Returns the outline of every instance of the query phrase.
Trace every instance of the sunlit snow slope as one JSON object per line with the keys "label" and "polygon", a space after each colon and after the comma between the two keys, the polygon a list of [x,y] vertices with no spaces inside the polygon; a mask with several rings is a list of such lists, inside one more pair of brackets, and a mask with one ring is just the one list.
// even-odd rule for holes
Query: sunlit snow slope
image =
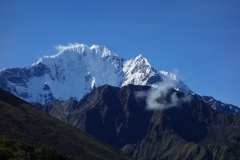
{"label": "sunlit snow slope", "polygon": [[68,46],[60,46],[58,54],[51,56],[45,56],[35,63],[30,67],[5,69],[0,71],[0,88],[4,89],[29,102],[38,102],[42,104],[55,99],[66,100],[70,97],[80,100],[85,95],[95,88],[105,84],[120,87],[130,84],[141,85],[147,85],[155,87],[165,84],[167,84],[162,82],[171,82],[171,87],[175,88],[175,89],[184,93],[192,93],[192,91],[181,81],[173,74],[163,71],[159,72],[153,68],[145,58],[140,55],[133,59],[125,60],[114,53],[104,46],[94,45],[90,47],[83,44],[72,44]]}
{"label": "sunlit snow slope", "polygon": [[140,55],[134,59],[128,60],[119,57],[117,54],[113,53],[104,46],[94,45],[90,47],[83,44],[77,44],[61,47],[61,51],[56,55],[52,56],[46,56],[42,58],[36,63],[34,63],[31,67],[21,68],[5,69],[0,72],[0,81],[1,79],[0,87],[29,102],[38,102],[42,104],[54,99],[61,99],[65,100],[72,96],[79,101],[84,95],[92,90],[96,87],[106,84],[119,87],[130,84],[141,85],[151,85],[157,82],[161,81],[161,73],[159,73],[149,64],[147,60]]}

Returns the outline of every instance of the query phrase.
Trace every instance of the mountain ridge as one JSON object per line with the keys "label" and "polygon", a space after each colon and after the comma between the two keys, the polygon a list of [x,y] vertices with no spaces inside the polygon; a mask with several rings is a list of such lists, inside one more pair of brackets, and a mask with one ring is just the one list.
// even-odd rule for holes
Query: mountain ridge
{"label": "mountain ridge", "polygon": [[[240,125],[239,122],[240,114],[236,115],[232,115],[220,114],[215,110],[204,102],[190,94],[186,95],[173,89],[169,88],[167,94],[161,95],[157,95],[154,100],[158,104],[170,104],[174,95],[179,101],[173,105],[168,105],[168,108],[160,109],[146,109],[147,104],[146,95],[142,96],[135,94],[141,92],[149,93],[153,89],[149,86],[138,86],[130,84],[121,88],[108,85],[101,86],[95,89],[84,97],[78,102],[72,98],[67,101],[62,101],[56,100],[45,104],[43,108],[48,108],[48,113],[52,115],[60,115],[58,118],[66,122],[79,129],[84,131],[101,140],[117,148],[139,160],[144,159],[235,159],[240,155],[239,136]],[[192,98],[187,98],[189,96]]]}
{"label": "mountain ridge", "polygon": [[[79,101],[84,95],[90,92],[95,88],[105,84],[107,84],[118,87],[122,87],[130,84],[151,86],[157,88],[163,83],[173,88],[186,94],[193,93],[186,85],[173,74],[163,71],[158,71],[151,66],[147,59],[140,55],[133,59],[127,60],[110,51],[107,47],[98,45],[89,46],[82,44],[72,44],[68,46],[58,46],[59,51],[56,55],[50,56],[45,56],[35,63],[30,67],[0,70],[0,88],[10,92],[19,97],[29,102],[37,102],[43,104],[56,99],[63,100],[67,100],[70,96]],[[230,106],[224,105],[229,108],[225,113],[239,113],[240,109],[237,107],[232,105],[233,110]],[[221,103],[216,109],[221,112]],[[205,102],[210,104],[213,102],[208,102],[205,98]]]}
{"label": "mountain ridge", "polygon": [[[64,155],[76,157],[83,156],[82,158],[89,159],[132,159],[132,158],[122,153],[116,149],[109,145],[89,135],[84,132],[78,130],[73,127],[42,111],[33,106],[27,102],[19,98],[12,94],[0,89],[0,112],[1,110],[0,119],[0,137],[3,137],[15,142],[22,141],[27,144],[38,145],[55,148],[54,149]],[[0,153],[0,158],[2,155]]]}

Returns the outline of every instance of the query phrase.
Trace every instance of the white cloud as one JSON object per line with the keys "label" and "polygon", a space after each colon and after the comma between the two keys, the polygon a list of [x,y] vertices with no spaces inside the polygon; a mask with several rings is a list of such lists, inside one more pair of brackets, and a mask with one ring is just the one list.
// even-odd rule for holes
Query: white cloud
{"label": "white cloud", "polygon": [[177,92],[171,92],[171,90],[175,87],[175,83],[173,83],[173,81],[165,79],[163,81],[155,85],[154,86],[154,87],[147,91],[144,91],[136,92],[135,95],[137,98],[145,98],[146,102],[146,109],[151,110],[162,110],[167,109],[173,107],[180,107],[181,103],[189,101],[191,98],[191,96],[189,95],[183,95],[183,97],[179,97],[177,96]]}

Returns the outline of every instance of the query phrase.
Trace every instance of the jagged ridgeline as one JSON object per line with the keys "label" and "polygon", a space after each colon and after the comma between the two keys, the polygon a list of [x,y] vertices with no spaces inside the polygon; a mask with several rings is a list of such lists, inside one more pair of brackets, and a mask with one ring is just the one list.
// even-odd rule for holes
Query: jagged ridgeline
{"label": "jagged ridgeline", "polygon": [[0,90],[0,138],[0,159],[22,158],[31,159],[73,159],[74,157],[80,159],[131,159],[131,158],[112,147],[83,132],[76,129],[69,125],[40,110],[26,102],[7,92],[1,89]]}
{"label": "jagged ridgeline", "polygon": [[[15,142],[21,140],[29,147],[38,150],[38,146],[48,146],[53,148],[52,153],[63,157],[67,155],[99,159],[129,159],[129,157],[115,149],[105,144],[105,142],[138,160],[153,159],[238,159],[240,155],[240,116],[238,107],[226,104],[207,96],[200,96],[192,91],[180,80],[173,74],[163,71],[158,71],[152,67],[146,59],[140,55],[133,59],[126,60],[113,53],[105,47],[96,45],[91,47],[81,44],[66,46],[61,46],[58,55],[44,57],[30,67],[0,70],[0,88],[5,89],[0,91],[1,123],[0,130],[1,136]],[[40,110],[29,104],[28,102],[37,106]],[[25,100],[19,99],[11,94],[15,95]],[[47,115],[44,111],[54,116]]]}
{"label": "jagged ridgeline", "polygon": [[163,71],[159,71],[151,66],[147,59],[140,55],[133,59],[127,60],[110,51],[109,49],[103,46],[95,45],[90,47],[83,44],[73,44],[75,45],[63,46],[60,47],[59,53],[53,56],[45,56],[31,66],[30,67],[6,69],[0,71],[0,88],[5,90],[29,102],[33,102],[43,104],[50,101],[58,99],[61,100],[66,100],[71,97],[79,101],[83,96],[90,92],[95,88],[107,84],[112,86],[121,87],[131,84],[138,85],[144,85],[156,87],[162,86],[171,87],[186,94],[191,93],[203,100],[219,112],[234,114],[240,112],[238,107],[220,102],[211,97],[202,97],[194,93],[180,80],[173,74]]}
{"label": "jagged ridgeline", "polygon": [[[45,104],[42,109],[77,128],[86,132],[97,138],[130,155],[139,160],[154,159],[158,160],[165,159],[195,159],[199,160],[206,159],[239,159],[240,155],[240,114],[235,115],[227,114],[220,114],[210,106],[190,94],[186,95],[173,89],[169,89],[163,93],[148,86],[142,86],[130,85],[119,88],[107,85],[104,85],[95,89],[84,97],[79,102],[71,98],[66,101],[56,100]],[[155,108],[147,107],[149,105],[155,105]]]}

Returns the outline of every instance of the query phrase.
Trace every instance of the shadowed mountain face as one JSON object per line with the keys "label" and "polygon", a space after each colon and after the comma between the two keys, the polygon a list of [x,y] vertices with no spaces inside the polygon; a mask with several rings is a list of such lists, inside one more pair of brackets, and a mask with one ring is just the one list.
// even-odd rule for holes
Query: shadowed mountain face
{"label": "shadowed mountain face", "polygon": [[[8,139],[12,141],[22,141],[28,144],[32,144],[46,146],[54,148],[58,152],[65,155],[69,156],[73,156],[80,157],[88,159],[132,159],[114,148],[81,131],[80,131],[48,114],[36,108],[28,103],[5,91],[1,89],[0,90],[0,136]],[[1,152],[2,148],[0,148],[0,157],[3,156],[2,154],[7,152]],[[16,150],[12,151],[16,153]],[[50,157],[47,158],[51,159]]]}
{"label": "shadowed mountain face", "polygon": [[83,44],[76,44],[63,47],[58,54],[51,56],[45,56],[31,66],[22,68],[12,68],[0,70],[0,88],[1,88],[13,94],[26,101],[33,103],[39,103],[43,105],[48,102],[59,99],[64,101],[71,97],[79,101],[83,96],[100,86],[107,84],[112,86],[121,87],[126,86],[130,84],[151,86],[157,88],[166,85],[171,87],[186,94],[190,93],[201,100],[202,100],[220,113],[235,114],[240,113],[240,108],[230,104],[226,104],[217,100],[212,97],[204,96],[200,96],[195,93],[174,74],[163,71],[158,71],[158,69],[152,67],[148,60],[141,55],[129,60],[125,60],[105,47],[104,46],[94,45],[90,47]]}
{"label": "shadowed mountain face", "polygon": [[[79,129],[84,131],[101,140],[121,150],[137,159],[237,159],[240,155],[240,115],[223,115],[219,114],[213,109],[205,103],[190,95],[191,98],[187,98],[181,93],[174,90],[169,90],[165,97],[158,96],[155,100],[158,104],[164,103],[169,108],[162,110],[150,110],[146,109],[148,95],[140,97],[135,95],[140,92],[148,92],[151,88],[147,86],[139,86],[129,85],[121,88],[106,85],[97,88],[85,96],[78,102],[71,98],[67,101],[62,101],[56,100],[46,104],[42,109]],[[177,104],[170,106],[174,94],[179,100]]]}

